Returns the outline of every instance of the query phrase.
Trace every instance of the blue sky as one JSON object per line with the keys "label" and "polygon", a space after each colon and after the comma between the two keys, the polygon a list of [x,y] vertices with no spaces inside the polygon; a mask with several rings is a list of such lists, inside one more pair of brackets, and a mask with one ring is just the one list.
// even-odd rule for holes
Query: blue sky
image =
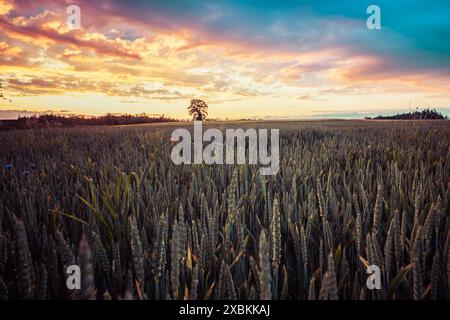
{"label": "blue sky", "polygon": [[[0,6],[0,70],[5,92],[13,102],[0,101],[0,112],[8,110],[70,110],[76,113],[137,112],[160,113],[183,118],[189,98],[207,99],[213,117],[249,116],[272,117],[306,117],[320,114],[321,110],[329,110],[329,114],[352,114],[392,112],[430,106],[446,111],[450,103],[450,1],[423,0],[401,1],[333,1],[329,0],[279,1],[256,0],[246,1],[78,1],[82,14],[82,29],[76,30],[66,29],[66,1],[4,0]],[[366,27],[367,7],[373,3],[381,8],[381,30],[370,30]]]}

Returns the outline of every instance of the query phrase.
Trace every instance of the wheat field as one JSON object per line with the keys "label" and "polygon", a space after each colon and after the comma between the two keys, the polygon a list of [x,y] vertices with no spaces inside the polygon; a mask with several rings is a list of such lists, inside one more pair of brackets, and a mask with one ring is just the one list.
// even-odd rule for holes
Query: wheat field
{"label": "wheat field", "polygon": [[[331,299],[448,299],[450,291],[450,126],[448,121],[398,122],[366,121],[311,121],[307,122],[272,122],[212,123],[218,128],[256,127],[280,129],[280,170],[276,176],[260,176],[255,165],[174,165],[170,159],[170,134],[176,125],[154,125],[31,130],[0,132],[0,285],[0,299]],[[74,263],[81,268],[81,290],[69,290],[66,286],[66,268]],[[381,289],[369,290],[366,284],[368,265],[377,265],[381,270]]]}

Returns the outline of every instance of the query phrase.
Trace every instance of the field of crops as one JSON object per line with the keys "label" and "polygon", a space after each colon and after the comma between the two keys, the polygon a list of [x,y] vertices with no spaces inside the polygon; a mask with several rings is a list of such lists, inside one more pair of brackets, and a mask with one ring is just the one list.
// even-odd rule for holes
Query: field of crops
{"label": "field of crops", "polygon": [[[125,127],[97,127],[0,132],[0,295],[0,299],[448,299],[450,291],[450,126],[448,121],[414,122],[331,121],[327,122],[290,122],[215,124],[219,126],[280,128],[280,170],[276,176],[260,176],[256,165],[175,165],[170,161],[172,125],[149,125]],[[66,267],[74,264],[81,267],[81,290],[68,290],[66,286]],[[381,289],[369,290],[366,284],[368,265],[378,265],[381,270]]]}

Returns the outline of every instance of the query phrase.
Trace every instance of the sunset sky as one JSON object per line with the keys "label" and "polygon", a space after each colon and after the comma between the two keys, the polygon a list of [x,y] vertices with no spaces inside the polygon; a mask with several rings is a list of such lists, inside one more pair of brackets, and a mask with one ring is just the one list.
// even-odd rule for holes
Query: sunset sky
{"label": "sunset sky", "polygon": [[[365,1],[310,0],[298,1],[281,0],[275,1],[256,0],[248,1],[92,1],[82,0],[74,1],[0,0],[0,79],[6,99],[0,99],[0,118],[8,117],[18,110],[63,112],[96,115],[108,112],[162,114],[179,118],[187,118],[186,108],[193,97],[208,101],[211,117],[254,118],[361,117],[365,115],[404,111],[418,107],[433,107],[450,116],[450,1],[427,0]],[[371,3],[381,7],[381,30],[369,30],[366,26],[367,8]],[[81,9],[81,30],[68,30],[66,7],[76,3]]]}

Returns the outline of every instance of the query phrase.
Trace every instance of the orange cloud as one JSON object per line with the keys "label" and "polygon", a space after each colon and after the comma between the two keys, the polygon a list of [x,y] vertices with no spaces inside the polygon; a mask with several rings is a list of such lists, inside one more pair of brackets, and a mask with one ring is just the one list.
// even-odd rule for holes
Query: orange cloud
{"label": "orange cloud", "polygon": [[0,3],[0,15],[5,15],[9,13],[14,7],[12,3],[13,2],[11,2],[7,0],[2,0]]}

